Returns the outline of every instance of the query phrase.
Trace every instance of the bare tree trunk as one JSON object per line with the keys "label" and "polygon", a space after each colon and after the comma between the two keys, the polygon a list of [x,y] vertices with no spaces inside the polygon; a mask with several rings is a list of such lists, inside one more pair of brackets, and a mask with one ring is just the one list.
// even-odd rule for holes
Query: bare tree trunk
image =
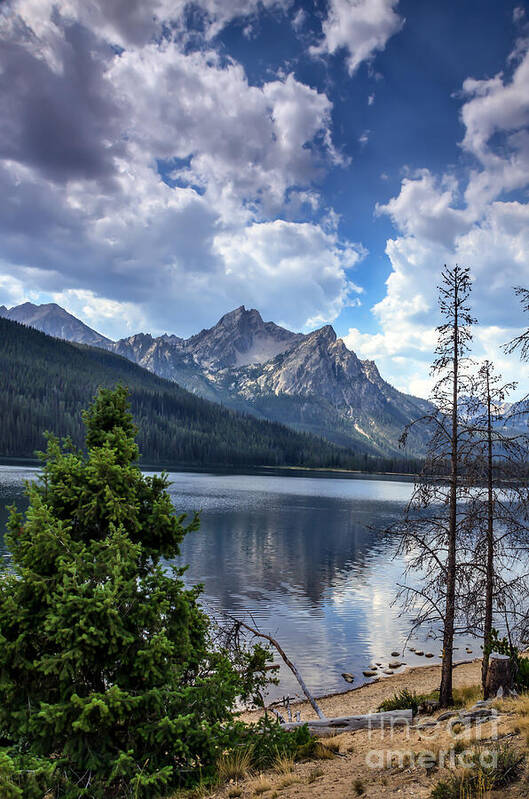
{"label": "bare tree trunk", "polygon": [[440,707],[448,707],[453,703],[452,686],[452,677],[455,607],[456,579],[456,551],[457,517],[458,450],[458,369],[459,365],[458,292],[459,288],[457,274],[454,283],[453,372],[451,422],[451,461],[450,482],[448,547],[446,567],[446,597],[443,639],[442,667],[440,691]]}
{"label": "bare tree trunk", "polygon": [[489,661],[489,655],[488,648],[491,638],[493,615],[494,556],[494,508],[493,485],[493,457],[492,434],[490,379],[490,372],[487,368],[486,379],[487,403],[487,551],[485,608],[484,627],[484,647],[482,663],[482,683],[484,698],[488,698],[487,676]]}

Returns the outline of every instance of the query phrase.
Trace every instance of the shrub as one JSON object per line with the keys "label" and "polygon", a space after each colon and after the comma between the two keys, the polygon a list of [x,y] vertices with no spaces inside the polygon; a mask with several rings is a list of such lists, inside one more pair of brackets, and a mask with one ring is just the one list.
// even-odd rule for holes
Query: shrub
{"label": "shrub", "polygon": [[414,691],[413,693],[405,688],[391,697],[385,700],[379,705],[378,709],[380,712],[385,711],[389,711],[401,709],[412,709],[413,713],[416,714],[420,705],[425,701],[427,697],[422,695],[417,695]]}
{"label": "shrub", "polygon": [[252,764],[255,769],[262,771],[273,767],[279,758],[290,758],[295,760],[310,756],[315,744],[314,739],[311,738],[307,724],[290,731],[284,730],[279,721],[266,714],[256,723],[247,727],[242,738],[242,745],[246,744],[251,749],[252,757]]}
{"label": "shrub", "polygon": [[474,753],[472,767],[459,774],[454,774],[449,778],[438,782],[431,794],[431,799],[459,799],[463,796],[476,796],[488,791],[504,788],[521,778],[525,756],[507,745],[490,751],[495,757],[495,761],[489,765],[480,761],[481,752],[479,749]]}

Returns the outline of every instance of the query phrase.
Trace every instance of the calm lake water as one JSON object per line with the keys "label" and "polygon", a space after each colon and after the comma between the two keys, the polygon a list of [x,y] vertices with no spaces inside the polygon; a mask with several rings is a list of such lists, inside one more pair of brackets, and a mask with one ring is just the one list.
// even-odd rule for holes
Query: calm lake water
{"label": "calm lake water", "polygon": [[[407,618],[399,616],[399,608],[392,605],[404,564],[393,556],[392,546],[376,532],[399,515],[411,492],[411,483],[394,477],[388,479],[193,473],[170,473],[172,499],[179,512],[201,511],[201,531],[189,535],[182,546],[182,561],[189,565],[185,581],[204,584],[203,602],[212,610],[226,610],[277,638],[316,695],[339,691],[348,688],[340,673],[354,673],[356,686],[366,681],[361,672],[377,661],[387,664],[392,651],[401,650],[410,625]],[[23,481],[36,477],[33,469],[0,466],[0,529],[3,533],[7,515],[6,506],[14,502],[24,508]],[[270,692],[275,696],[299,695],[299,687],[289,671],[281,670],[281,685]],[[437,655],[431,662],[439,662],[440,642],[429,637],[426,629],[422,637],[415,637],[409,644]],[[426,662],[407,650],[404,660],[410,665]],[[471,645],[476,655],[480,652],[476,641]],[[467,643],[459,640],[460,650]]]}

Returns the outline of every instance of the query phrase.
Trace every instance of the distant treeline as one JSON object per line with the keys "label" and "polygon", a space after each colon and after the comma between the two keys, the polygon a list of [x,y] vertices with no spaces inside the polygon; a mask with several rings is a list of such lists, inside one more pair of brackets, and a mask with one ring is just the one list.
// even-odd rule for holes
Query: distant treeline
{"label": "distant treeline", "polygon": [[44,431],[48,430],[60,436],[70,436],[77,445],[84,439],[81,413],[100,386],[110,387],[120,383],[129,387],[133,415],[140,429],[138,440],[144,463],[154,464],[209,466],[213,465],[238,466],[247,465],[319,467],[395,471],[415,470],[417,463],[406,460],[375,458],[333,445],[315,436],[297,432],[280,424],[261,420],[235,412],[200,398],[119,356],[97,349],[52,338],[31,328],[0,318],[0,457],[30,457],[45,446]]}

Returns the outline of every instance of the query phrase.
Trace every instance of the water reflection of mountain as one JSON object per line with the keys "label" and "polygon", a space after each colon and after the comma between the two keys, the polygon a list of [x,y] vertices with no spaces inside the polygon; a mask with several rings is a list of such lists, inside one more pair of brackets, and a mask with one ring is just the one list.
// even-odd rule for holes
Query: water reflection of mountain
{"label": "water reflection of mountain", "polygon": [[354,572],[355,585],[361,586],[365,583],[366,571],[374,553],[380,550],[380,537],[374,528],[380,527],[393,515],[397,515],[401,505],[384,502],[383,511],[378,503],[370,501],[352,503],[335,497],[276,495],[269,498],[266,508],[253,509],[247,508],[231,512],[224,508],[207,510],[203,513],[201,531],[188,537],[182,548],[182,561],[190,565],[187,580],[203,582],[208,595],[214,596],[223,608],[232,609],[240,607],[245,598],[266,601],[270,594],[302,593],[314,608],[319,605],[325,592],[336,582],[341,582],[349,572]]}

